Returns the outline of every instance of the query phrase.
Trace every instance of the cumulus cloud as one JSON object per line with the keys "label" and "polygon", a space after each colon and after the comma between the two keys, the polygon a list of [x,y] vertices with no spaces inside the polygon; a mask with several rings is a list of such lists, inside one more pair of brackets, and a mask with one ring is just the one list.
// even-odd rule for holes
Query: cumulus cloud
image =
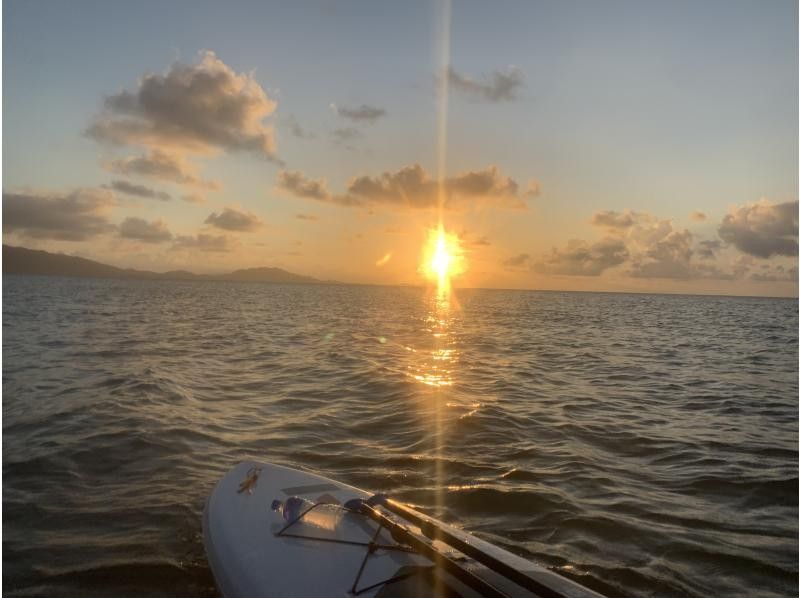
{"label": "cumulus cloud", "polygon": [[[418,163],[393,172],[385,172],[375,177],[365,175],[353,178],[349,183],[344,197],[352,204],[383,204],[405,206],[417,208],[428,208],[438,205],[439,186]],[[446,207],[455,207],[457,203],[478,199],[490,201],[512,207],[524,207],[518,195],[519,187],[514,180],[501,174],[494,165],[482,170],[465,172],[445,180],[443,187],[445,195],[444,202]]]}
{"label": "cumulus cloud", "polygon": [[228,252],[232,250],[233,244],[230,238],[224,235],[213,235],[203,233],[195,235],[180,235],[176,237],[173,245],[173,249],[180,250],[195,250],[207,252]]}
{"label": "cumulus cloud", "polygon": [[86,133],[99,140],[124,145],[139,145],[154,148],[171,148],[187,153],[206,153],[218,151],[245,151],[270,159],[275,157],[274,133],[271,126],[264,125],[262,121],[275,110],[276,104],[266,93],[251,74],[237,73],[210,51],[205,51],[198,63],[191,65],[175,64],[164,74],[147,74],[140,79],[135,89],[123,91],[105,98],[104,113],[91,124]]}
{"label": "cumulus cloud", "polygon": [[[440,186],[419,164],[414,164],[393,172],[385,172],[377,176],[362,175],[351,179],[344,194],[331,194],[323,181],[316,181],[297,171],[281,171],[278,176],[277,188],[296,196],[348,206],[390,205],[417,208],[429,208],[438,206]],[[527,206],[524,201],[525,194],[521,194],[518,183],[511,178],[501,174],[497,166],[490,166],[482,170],[467,171],[446,179],[442,186],[445,208],[456,209],[472,202],[493,205],[500,207],[523,209]]]}
{"label": "cumulus cloud", "polygon": [[518,198],[519,185],[511,178],[501,175],[497,167],[491,166],[483,170],[465,172],[450,178],[446,179],[446,188],[448,192],[456,196],[476,197],[499,197]]}
{"label": "cumulus cloud", "polygon": [[372,123],[387,114],[385,109],[365,104],[357,107],[347,107],[331,104],[331,109],[339,116],[354,121]]}
{"label": "cumulus cloud", "polygon": [[144,155],[115,160],[105,163],[104,167],[111,172],[128,176],[142,176],[212,191],[221,189],[220,183],[213,181],[205,181],[198,177],[194,168],[189,162],[179,155],[159,150],[153,150]]}
{"label": "cumulus cloud", "polygon": [[516,99],[518,90],[523,84],[524,79],[521,71],[515,67],[511,67],[505,71],[496,70],[478,80],[459,73],[450,67],[447,72],[447,77],[452,89],[472,98],[489,102],[511,101]]}
{"label": "cumulus cloud", "polygon": [[675,229],[671,221],[666,219],[660,219],[650,214],[626,210],[622,212],[612,211],[599,211],[592,216],[591,223],[623,243],[627,252],[626,258],[630,258],[632,265],[628,275],[639,278],[689,278],[699,276],[701,272],[692,261],[693,235],[687,230],[679,231]]}
{"label": "cumulus cloud", "polygon": [[165,222],[161,220],[157,220],[150,222],[140,218],[132,217],[128,217],[119,225],[119,235],[123,238],[136,240],[148,243],[157,243],[169,241],[173,238]]}
{"label": "cumulus cloud", "polygon": [[109,212],[116,202],[112,191],[105,189],[86,188],[63,194],[26,192],[22,193],[4,193],[2,205],[3,219],[3,232],[41,239],[49,239],[67,241],[83,241],[111,231],[115,228],[108,220]]}
{"label": "cumulus cloud", "polygon": [[[629,266],[625,273],[635,278],[690,279],[706,278],[724,280],[749,277],[754,280],[769,281],[789,280],[794,271],[790,268],[773,264],[756,270],[754,256],[763,258],[775,255],[795,256],[797,249],[797,202],[775,205],[763,200],[758,203],[736,208],[724,219],[719,231],[721,239],[697,240],[689,229],[676,228],[673,222],[647,213],[631,211],[599,211],[592,216],[591,223],[603,231],[608,237],[596,243],[579,240],[572,241],[563,249],[554,249],[533,267],[540,272],[553,274],[598,275],[606,269],[626,262]],[[723,240],[736,246],[744,253],[730,264],[721,264],[716,260],[723,247]]]}
{"label": "cumulus cloud", "polygon": [[632,227],[636,222],[638,215],[634,212],[627,210],[621,213],[614,211],[603,211],[596,213],[592,216],[591,223],[596,226],[602,227],[615,230],[626,229]]}
{"label": "cumulus cloud", "polygon": [[109,186],[112,190],[129,195],[146,198],[157,199],[163,201],[168,201],[172,198],[169,194],[163,191],[157,191],[151,188],[122,180],[114,180]]}
{"label": "cumulus cloud", "polygon": [[522,253],[515,256],[510,257],[503,261],[503,265],[506,267],[515,268],[523,266],[530,261],[530,255],[526,253]]}
{"label": "cumulus cloud", "polygon": [[263,224],[259,218],[254,214],[225,207],[221,213],[211,213],[204,222],[207,224],[225,230],[241,232],[252,232],[261,228]]}
{"label": "cumulus cloud", "polygon": [[595,212],[591,220],[592,224],[604,230],[608,234],[624,243],[629,255],[631,266],[629,275],[639,278],[669,278],[673,279],[710,278],[726,279],[732,276],[728,273],[724,272],[715,265],[708,263],[697,263],[695,255],[705,260],[713,258],[720,245],[717,241],[701,241],[694,249],[694,235],[687,229],[676,229],[672,221],[668,219],[662,219],[647,213],[626,210],[622,212],[610,211]]}
{"label": "cumulus cloud", "polygon": [[701,222],[706,220],[707,218],[706,214],[702,212],[698,211],[694,211],[690,214],[690,218],[694,221],[697,222]]}
{"label": "cumulus cloud", "polygon": [[640,256],[635,259],[630,274],[635,277],[644,278],[668,278],[679,279],[692,278],[700,272],[695,268],[691,261],[693,253],[691,248],[693,237],[688,230],[678,231],[674,230],[654,243]]}
{"label": "cumulus cloud", "polygon": [[310,198],[322,201],[327,201],[331,199],[331,195],[324,180],[318,181],[306,177],[302,172],[282,170],[278,172],[277,181],[277,187],[280,189],[298,197]]}
{"label": "cumulus cloud", "polygon": [[[421,208],[434,207],[438,204],[439,186],[418,163],[403,168],[395,172],[386,172],[374,177],[364,175],[352,179],[348,185],[346,197],[354,203],[389,204]],[[519,188],[517,183],[509,177],[502,175],[495,165],[482,170],[468,171],[445,179],[443,186],[445,207],[454,208],[467,202],[480,200],[506,207],[521,208],[525,206],[519,196]]]}
{"label": "cumulus cloud", "polygon": [[534,264],[534,269],[540,273],[579,276],[598,276],[608,269],[620,265],[628,259],[629,253],[624,242],[619,239],[609,237],[591,244],[581,240],[570,240],[564,248],[554,248],[540,261]]}
{"label": "cumulus cloud", "polygon": [[722,240],[733,245],[741,252],[759,258],[768,258],[775,255],[796,256],[798,252],[798,201],[774,204],[763,198],[758,202],[735,208],[724,218],[718,229],[718,234]]}

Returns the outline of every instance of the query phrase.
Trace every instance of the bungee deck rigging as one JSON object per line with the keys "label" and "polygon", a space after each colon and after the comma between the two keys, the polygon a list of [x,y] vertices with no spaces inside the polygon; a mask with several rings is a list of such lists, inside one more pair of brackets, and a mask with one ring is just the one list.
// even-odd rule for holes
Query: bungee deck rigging
{"label": "bungee deck rigging", "polygon": [[[423,534],[432,540],[443,542],[481,563],[524,588],[544,598],[564,598],[563,594],[554,591],[506,565],[499,560],[450,534],[432,521],[404,505],[379,494],[366,499],[351,499],[343,506],[320,502],[310,506],[276,532],[274,536],[359,546],[364,546],[366,551],[350,590],[356,596],[381,586],[397,582],[437,567],[442,569],[483,596],[494,598],[508,598],[509,594],[493,586],[438,550],[402,524],[388,517],[374,507],[378,505],[418,526]],[[362,542],[289,533],[288,530],[298,523],[313,510],[323,505],[339,508],[346,512],[364,515],[379,524],[370,542]],[[435,563],[430,567],[420,567],[413,571],[394,575],[384,580],[360,589],[357,586],[369,558],[377,550],[394,550],[418,553]],[[397,544],[376,543],[382,529],[388,530]]]}

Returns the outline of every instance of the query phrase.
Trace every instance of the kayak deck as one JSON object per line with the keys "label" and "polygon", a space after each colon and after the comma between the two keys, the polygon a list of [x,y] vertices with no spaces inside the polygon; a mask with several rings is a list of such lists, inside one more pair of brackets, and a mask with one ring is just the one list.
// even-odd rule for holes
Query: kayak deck
{"label": "kayak deck", "polygon": [[[219,589],[225,598],[299,596],[396,596],[451,595],[476,596],[475,592],[447,574],[435,568],[431,560],[397,545],[390,532],[368,517],[339,507],[351,499],[369,499],[367,492],[312,473],[267,463],[242,462],[221,479],[208,498],[203,517],[203,536],[208,559]],[[430,521],[452,535],[525,574],[557,595],[574,598],[597,597],[596,593],[557,574],[460,530],[426,517]],[[438,551],[509,596],[536,596],[439,541],[432,543]],[[270,506],[274,499],[283,500],[296,495],[313,503],[327,503],[289,526]],[[423,539],[419,529],[405,521],[399,522]],[[368,550],[370,542],[382,547]]]}

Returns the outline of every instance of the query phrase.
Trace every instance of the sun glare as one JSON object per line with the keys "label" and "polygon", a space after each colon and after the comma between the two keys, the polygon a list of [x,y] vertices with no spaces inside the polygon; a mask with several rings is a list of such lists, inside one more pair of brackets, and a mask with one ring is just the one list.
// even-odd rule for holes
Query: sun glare
{"label": "sun glare", "polygon": [[428,234],[421,269],[423,274],[430,280],[435,281],[440,288],[449,288],[451,279],[464,272],[466,264],[457,235],[446,232],[441,225],[438,229],[431,229]]}

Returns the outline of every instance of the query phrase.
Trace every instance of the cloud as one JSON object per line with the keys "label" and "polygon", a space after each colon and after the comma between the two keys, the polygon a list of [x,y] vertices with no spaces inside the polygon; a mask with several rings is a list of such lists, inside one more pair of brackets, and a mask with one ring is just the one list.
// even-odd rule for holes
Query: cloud
{"label": "cloud", "polygon": [[643,256],[637,257],[634,262],[630,273],[633,277],[642,278],[663,278],[682,279],[695,277],[699,273],[691,262],[693,252],[691,248],[692,242],[692,234],[687,230],[681,231],[672,231],[663,238],[657,241],[647,249]]}
{"label": "cloud", "polygon": [[232,250],[233,244],[230,238],[224,235],[213,235],[201,233],[201,234],[186,236],[181,235],[176,237],[173,245],[173,249],[178,249],[197,250],[207,252],[228,252]]}
{"label": "cloud", "polygon": [[[277,188],[295,196],[352,207],[362,207],[372,205],[402,206],[416,208],[429,208],[438,206],[439,186],[418,163],[393,172],[385,172],[377,176],[362,175],[355,177],[349,182],[345,194],[334,194],[329,191],[324,181],[316,181],[297,171],[282,171],[278,173]],[[485,204],[508,208],[522,209],[526,207],[516,181],[501,174],[497,166],[490,166],[482,170],[469,171],[447,178],[442,186],[445,208],[456,209],[469,204]]]}
{"label": "cloud", "polygon": [[542,260],[534,264],[534,269],[540,273],[579,276],[597,276],[606,270],[621,264],[628,259],[629,253],[623,241],[610,237],[591,244],[581,240],[572,240],[568,242],[566,247],[562,249],[553,248]]}
{"label": "cloud", "polygon": [[377,266],[375,267],[381,267],[385,265],[390,261],[392,257],[392,253],[386,253],[383,257],[376,261],[375,265]]}
{"label": "cloud", "polygon": [[278,172],[277,181],[278,188],[298,197],[310,198],[322,201],[328,201],[332,198],[324,180],[318,181],[306,177],[302,172],[282,170]]}
{"label": "cloud", "polygon": [[208,190],[219,190],[222,186],[216,181],[204,181],[198,177],[193,166],[181,156],[159,150],[153,150],[145,155],[115,160],[105,163],[104,167],[111,172],[128,176],[142,176]]}
{"label": "cloud", "polygon": [[718,234],[722,240],[733,245],[740,251],[746,254],[760,258],[768,258],[774,255],[796,256],[798,252],[798,201],[774,204],[765,199],[736,208],[724,217],[718,229]]}
{"label": "cloud", "polygon": [[205,223],[218,228],[230,231],[245,232],[252,232],[262,227],[264,223],[254,214],[240,211],[227,207],[220,213],[211,213],[205,221]]}
{"label": "cloud", "polygon": [[748,278],[751,280],[759,282],[793,282],[797,283],[798,277],[798,270],[797,265],[779,264],[758,260],[751,256],[746,254],[739,254],[733,262],[733,266],[732,270],[734,278],[743,279]]}
{"label": "cloud", "polygon": [[[687,229],[677,230],[670,219],[662,219],[647,213],[625,210],[621,212],[613,211],[599,211],[592,216],[591,223],[625,244],[632,266],[627,274],[636,278],[663,278],[678,279],[701,278],[730,278],[731,275],[723,272],[713,264],[695,262],[694,235]],[[704,259],[712,259],[720,245],[714,241],[703,241],[698,244],[697,255]]]}
{"label": "cloud", "polygon": [[555,274],[598,275],[607,269],[627,262],[629,267],[625,274],[635,278],[692,279],[707,278],[727,280],[745,275],[749,265],[739,264],[726,271],[713,262],[722,246],[720,240],[705,240],[695,243],[695,237],[689,229],[677,229],[671,220],[658,218],[650,213],[625,211],[599,211],[592,216],[591,223],[605,232],[606,238],[593,244],[582,240],[573,240],[563,249],[554,249],[533,267],[540,272]]}
{"label": "cloud", "polygon": [[522,253],[515,256],[510,257],[503,261],[503,266],[514,268],[523,266],[530,261],[530,255],[526,253]]}
{"label": "cloud", "polygon": [[496,70],[479,80],[460,74],[450,67],[447,72],[448,81],[453,89],[471,98],[491,102],[511,101],[517,99],[517,91],[523,84],[524,77],[519,69],[510,66],[505,72]]}
{"label": "cloud", "polygon": [[596,226],[617,230],[630,228],[636,223],[638,214],[627,209],[625,212],[621,213],[613,211],[603,211],[596,213],[592,216],[591,223]]}
{"label": "cloud", "polygon": [[798,269],[797,265],[788,267],[781,265],[774,266],[770,264],[761,264],[760,270],[749,275],[752,280],[762,282],[798,282]]}
{"label": "cloud", "polygon": [[698,242],[697,253],[702,259],[711,259],[715,257],[717,252],[721,249],[722,245],[721,241],[717,240],[706,240]]}
{"label": "cloud", "polygon": [[595,212],[591,220],[592,224],[605,230],[610,236],[623,242],[629,254],[631,265],[628,275],[637,278],[660,278],[679,279],[702,278],[730,279],[732,275],[721,270],[716,265],[705,262],[697,263],[695,255],[705,260],[714,258],[721,245],[718,241],[701,241],[694,250],[694,235],[687,229],[677,230],[671,220],[659,218],[647,213],[626,210],[622,212],[610,211]]}
{"label": "cloud", "polygon": [[387,113],[385,109],[365,104],[354,108],[339,106],[331,103],[331,108],[338,116],[358,122],[366,122],[370,124],[382,117],[386,116]]}
{"label": "cloud", "polygon": [[[439,186],[418,163],[393,172],[385,172],[376,177],[360,176],[351,180],[344,197],[350,205],[371,204],[398,205],[419,208],[437,207],[439,199]],[[488,203],[502,207],[517,208],[524,208],[525,204],[519,196],[519,186],[514,180],[501,174],[496,166],[490,166],[482,170],[468,171],[446,179],[442,186],[444,207],[454,209],[468,203]]]}
{"label": "cloud", "polygon": [[149,223],[142,219],[134,217],[127,217],[119,226],[119,235],[123,238],[137,240],[148,243],[157,243],[169,241],[173,238],[165,222],[158,220]]}
{"label": "cloud", "polygon": [[316,221],[320,219],[317,216],[308,214],[298,213],[295,217],[300,220],[309,221]]}
{"label": "cloud", "polygon": [[86,133],[97,140],[123,145],[138,145],[153,148],[171,148],[182,153],[208,153],[219,151],[249,152],[268,159],[275,159],[274,130],[261,122],[275,110],[276,102],[270,98],[251,74],[237,73],[210,51],[205,51],[198,63],[191,65],[175,64],[164,74],[147,74],[140,79],[136,88],[106,97],[104,104],[105,112],[90,125]]}
{"label": "cloud", "polygon": [[116,204],[113,192],[106,189],[86,188],[63,194],[27,192],[21,193],[3,193],[2,209],[4,233],[17,234],[34,238],[68,241],[83,241],[114,230],[114,226],[107,220],[110,209]]}
{"label": "cloud", "polygon": [[622,212],[608,211],[602,211],[593,215],[591,223],[597,227],[605,229],[606,233],[617,238],[624,239],[629,247],[635,253],[647,252],[654,244],[659,242],[675,230],[672,221],[668,219],[661,219],[651,214],[626,210]]}
{"label": "cloud", "polygon": [[405,204],[417,207],[436,204],[436,182],[430,179],[424,169],[417,164],[403,168],[395,173],[385,172],[377,177],[373,177],[365,175],[356,177],[350,181],[347,191],[349,197],[353,198],[353,204],[366,203],[388,203]]}
{"label": "cloud", "polygon": [[690,215],[691,220],[692,220],[696,222],[701,222],[706,220],[707,218],[706,214],[702,212],[698,211],[693,211]]}
{"label": "cloud", "polygon": [[189,193],[181,196],[181,199],[189,203],[198,204],[202,204],[206,202],[206,197],[199,193]]}
{"label": "cloud", "polygon": [[446,179],[446,187],[448,192],[456,196],[475,197],[504,197],[517,198],[519,189],[517,183],[511,178],[502,176],[494,165],[480,171],[469,171],[450,178]]}
{"label": "cloud", "polygon": [[153,199],[158,199],[162,201],[168,201],[172,198],[168,193],[161,191],[157,191],[151,188],[145,186],[132,183],[122,180],[115,180],[110,184],[110,188],[121,193],[134,196]]}

